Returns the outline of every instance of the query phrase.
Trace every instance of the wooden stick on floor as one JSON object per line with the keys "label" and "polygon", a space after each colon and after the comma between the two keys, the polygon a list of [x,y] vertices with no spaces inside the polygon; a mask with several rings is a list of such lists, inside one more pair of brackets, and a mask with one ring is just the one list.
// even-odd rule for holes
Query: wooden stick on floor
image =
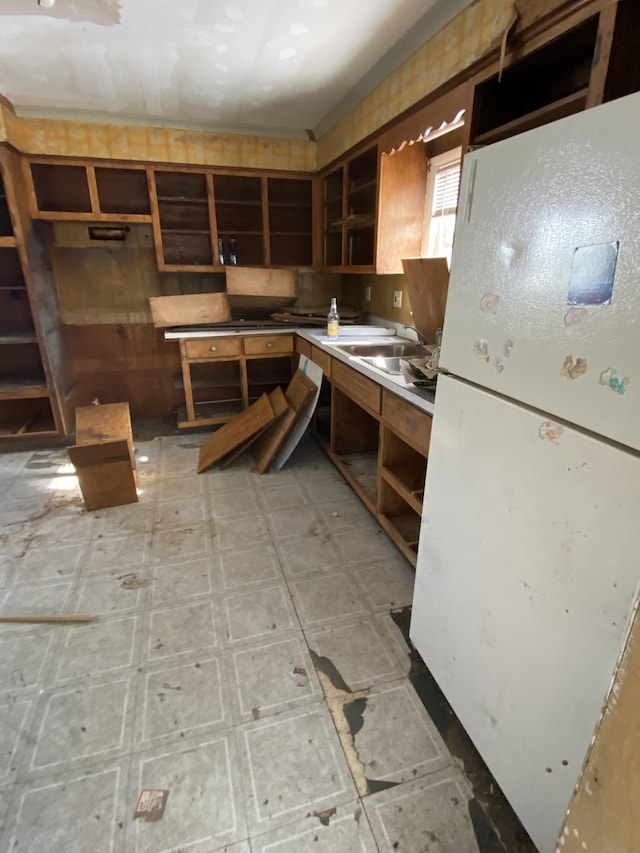
{"label": "wooden stick on floor", "polygon": [[17,623],[21,622],[26,623],[86,623],[92,621],[93,617],[85,615],[15,615],[11,616],[0,616],[0,623]]}

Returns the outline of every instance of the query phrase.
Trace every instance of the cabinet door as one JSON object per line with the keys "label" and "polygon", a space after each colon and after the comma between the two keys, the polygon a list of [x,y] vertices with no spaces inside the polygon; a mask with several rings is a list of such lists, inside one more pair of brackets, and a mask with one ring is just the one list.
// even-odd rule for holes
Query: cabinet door
{"label": "cabinet door", "polygon": [[210,179],[205,173],[155,170],[155,197],[151,199],[155,207],[154,228],[158,266],[161,270],[194,271],[214,270],[214,254],[212,242],[211,215],[212,192]]}

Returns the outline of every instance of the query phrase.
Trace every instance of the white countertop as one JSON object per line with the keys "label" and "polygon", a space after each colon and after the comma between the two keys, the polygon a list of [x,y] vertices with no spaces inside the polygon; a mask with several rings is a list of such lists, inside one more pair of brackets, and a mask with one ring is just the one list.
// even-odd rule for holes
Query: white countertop
{"label": "white countertop", "polygon": [[372,343],[393,343],[404,339],[393,336],[377,336],[367,337],[360,334],[356,336],[350,336],[347,329],[342,326],[338,340],[329,339],[323,330],[298,328],[296,332],[300,337],[317,346],[334,357],[401,397],[416,407],[428,413],[433,414],[435,396],[434,392],[418,388],[407,382],[402,375],[390,374],[373,366],[369,363],[340,349],[343,345],[353,343],[361,344]]}

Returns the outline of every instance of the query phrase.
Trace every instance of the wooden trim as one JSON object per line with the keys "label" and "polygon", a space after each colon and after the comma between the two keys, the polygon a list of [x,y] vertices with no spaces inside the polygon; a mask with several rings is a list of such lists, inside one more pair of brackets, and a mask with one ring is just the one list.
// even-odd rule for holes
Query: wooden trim
{"label": "wooden trim", "polygon": [[218,235],[217,226],[217,217],[215,207],[215,193],[212,173],[206,173],[206,179],[208,208],[210,228],[210,235],[213,265],[219,267]]}
{"label": "wooden trim", "polygon": [[261,196],[262,218],[263,257],[265,266],[271,266],[270,222],[268,196],[268,188],[267,179],[264,175],[261,179]]}
{"label": "wooden trim", "polygon": [[100,208],[99,197],[94,165],[86,165],[86,174],[90,200],[92,210],[90,216],[93,217],[100,214]]}
{"label": "wooden trim", "polygon": [[153,233],[157,267],[159,271],[167,270],[164,262],[164,258],[160,225],[159,207],[155,182],[155,177],[154,170],[150,165],[146,169]]}

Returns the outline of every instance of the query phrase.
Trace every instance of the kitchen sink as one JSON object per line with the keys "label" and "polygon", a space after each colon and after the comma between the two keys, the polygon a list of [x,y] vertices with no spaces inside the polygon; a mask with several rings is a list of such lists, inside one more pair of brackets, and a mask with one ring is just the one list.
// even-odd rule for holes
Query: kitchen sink
{"label": "kitchen sink", "polygon": [[359,344],[349,344],[339,345],[339,349],[353,356],[364,358],[372,358],[396,361],[400,358],[419,356],[426,356],[428,353],[422,345],[408,341],[401,343]]}

